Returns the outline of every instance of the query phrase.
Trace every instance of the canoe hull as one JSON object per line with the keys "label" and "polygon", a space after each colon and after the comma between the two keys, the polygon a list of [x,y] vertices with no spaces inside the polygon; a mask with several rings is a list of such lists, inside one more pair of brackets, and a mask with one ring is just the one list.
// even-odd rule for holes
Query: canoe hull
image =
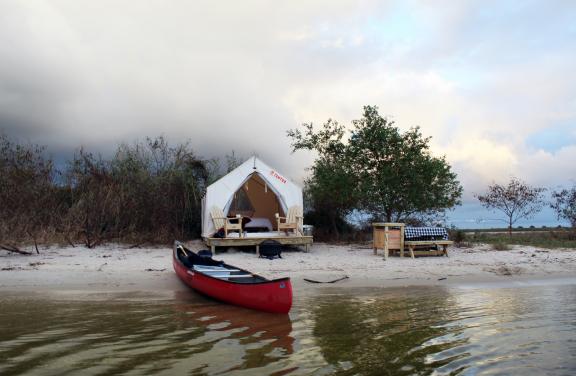
{"label": "canoe hull", "polygon": [[174,269],[179,278],[187,285],[193,289],[203,294],[223,302],[257,310],[275,313],[288,313],[292,304],[292,287],[289,278],[273,280],[266,280],[262,282],[254,283],[241,283],[229,281],[213,277],[189,268],[180,261],[175,250],[173,254],[173,263]]}

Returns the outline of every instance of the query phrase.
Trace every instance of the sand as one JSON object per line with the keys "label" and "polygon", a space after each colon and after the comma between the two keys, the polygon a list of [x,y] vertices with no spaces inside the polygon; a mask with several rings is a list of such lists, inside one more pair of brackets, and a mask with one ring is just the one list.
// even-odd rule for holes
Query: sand
{"label": "sand", "polygon": [[[481,283],[518,282],[551,279],[576,279],[576,249],[563,249],[551,250],[525,246],[515,246],[509,251],[494,251],[487,245],[479,245],[472,248],[449,248],[449,257],[425,257],[409,258],[391,257],[385,261],[381,253],[375,256],[369,244],[334,245],[316,242],[309,253],[301,251],[288,251],[283,253],[281,259],[270,260],[256,257],[253,253],[233,249],[217,254],[215,258],[270,278],[291,277],[294,288],[301,292],[330,287],[387,287],[433,285],[466,285]],[[172,268],[171,249],[166,247],[131,249],[124,245],[113,244],[91,249],[76,247],[41,249],[39,255],[26,256],[0,251],[0,291],[127,291],[170,292],[187,289],[177,278]],[[304,281],[304,278],[320,281],[331,281],[345,276],[349,278],[333,284],[315,284]],[[200,241],[187,242],[190,249],[197,250],[205,248]]]}

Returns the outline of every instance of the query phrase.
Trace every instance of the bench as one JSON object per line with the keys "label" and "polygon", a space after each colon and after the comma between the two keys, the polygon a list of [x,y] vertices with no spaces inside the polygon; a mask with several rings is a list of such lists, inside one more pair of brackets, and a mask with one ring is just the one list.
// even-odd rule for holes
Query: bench
{"label": "bench", "polygon": [[[445,229],[441,228],[422,228],[406,227],[404,223],[373,223],[373,251],[376,256],[378,249],[383,249],[386,260],[390,253],[396,251],[400,252],[400,257],[404,257],[404,252],[407,248],[411,257],[414,258],[416,253],[423,255],[433,255],[431,254],[448,256],[447,247],[453,244],[453,241],[447,240],[447,234]],[[418,248],[424,248],[429,249],[433,247],[436,248],[441,247],[441,250],[431,251],[418,251]],[[431,240],[423,240],[427,238],[433,237]]]}
{"label": "bench", "polygon": [[[404,244],[408,249],[412,258],[415,258],[415,251],[418,247],[422,248],[426,248],[442,246],[442,250],[436,251],[436,256],[440,251],[440,255],[448,256],[447,247],[453,244],[453,241],[447,240],[441,240],[419,241],[406,241],[405,239]],[[401,257],[404,257],[404,252],[405,251],[401,250]],[[426,254],[429,255],[431,251],[426,251]]]}

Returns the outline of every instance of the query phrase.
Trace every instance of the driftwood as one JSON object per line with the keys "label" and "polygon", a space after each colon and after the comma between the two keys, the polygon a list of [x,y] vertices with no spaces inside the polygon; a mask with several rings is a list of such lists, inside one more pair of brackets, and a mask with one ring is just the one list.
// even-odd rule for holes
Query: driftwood
{"label": "driftwood", "polygon": [[73,247],[71,248],[75,248],[75,246],[71,239],[70,240],[70,236],[66,233],[64,233],[64,237],[67,242]]}
{"label": "driftwood", "polygon": [[347,276],[345,276],[334,280],[328,281],[318,281],[305,278],[303,279],[306,281],[312,283],[333,283],[346,279],[350,278]]}
{"label": "driftwood", "polygon": [[35,234],[34,235],[31,231],[27,230],[26,231],[31,238],[32,236],[34,243],[35,249],[37,254],[39,254],[38,246]]}
{"label": "driftwood", "polygon": [[0,249],[6,250],[6,251],[20,254],[25,255],[32,255],[32,253],[30,252],[20,250],[18,247],[9,245],[0,244]]}

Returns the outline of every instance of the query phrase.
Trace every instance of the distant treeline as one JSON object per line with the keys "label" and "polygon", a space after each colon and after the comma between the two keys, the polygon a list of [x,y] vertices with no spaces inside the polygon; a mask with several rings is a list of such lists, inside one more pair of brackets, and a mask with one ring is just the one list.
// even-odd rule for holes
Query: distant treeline
{"label": "distant treeline", "polygon": [[[4,135],[0,135],[0,245],[24,243],[68,243],[72,245],[79,243],[92,247],[106,241],[119,241],[135,243],[156,242],[167,242],[177,238],[185,239],[200,236],[201,199],[206,186],[222,175],[219,160],[205,160],[195,155],[188,143],[170,146],[163,137],[145,140],[131,145],[121,143],[111,158],[104,158],[82,149],[76,152],[73,158],[57,169],[52,158],[47,155],[45,148],[37,145],[15,143]],[[235,163],[234,158],[227,156],[227,164]]]}

